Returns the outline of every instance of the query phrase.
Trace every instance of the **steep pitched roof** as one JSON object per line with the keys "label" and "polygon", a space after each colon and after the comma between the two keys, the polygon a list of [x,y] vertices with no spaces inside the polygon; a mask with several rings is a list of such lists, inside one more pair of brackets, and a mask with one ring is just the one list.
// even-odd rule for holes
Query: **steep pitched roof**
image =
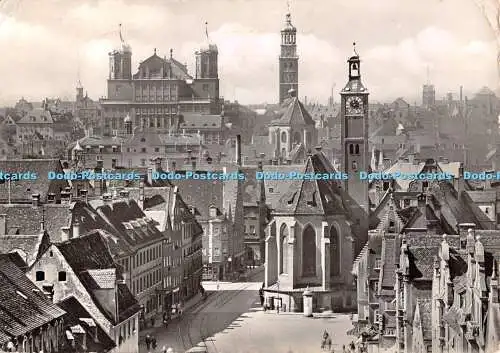
{"label": "steep pitched roof", "polygon": [[281,114],[280,118],[272,121],[271,124],[273,126],[279,126],[302,125],[316,125],[313,119],[302,103],[301,103],[297,97],[293,97],[284,101],[282,107]]}
{"label": "steep pitched roof", "polygon": [[6,173],[36,173],[37,178],[30,180],[18,180],[10,182],[0,181],[0,203],[6,203],[10,200],[12,203],[19,202],[30,202],[33,194],[39,193],[41,202],[46,202],[48,193],[55,193],[56,202],[60,200],[60,192],[70,185],[68,182],[63,180],[48,180],[48,172],[63,173],[63,168],[60,160],[54,159],[42,160],[44,159],[19,159],[17,160],[0,160],[0,170]]}
{"label": "steep pitched roof", "polygon": [[431,281],[433,277],[434,264],[433,261],[434,257],[438,255],[439,251],[438,245],[433,247],[413,247],[409,249],[410,275],[413,281],[420,280]]}
{"label": "steep pitched roof", "polygon": [[[280,200],[279,205],[274,213],[293,214],[319,214],[323,215],[342,214],[346,213],[343,200],[339,191],[339,186],[335,180],[294,180],[287,191]],[[324,164],[324,158],[321,158],[320,154],[316,154],[309,157],[303,170],[304,174],[328,174],[336,172],[329,166]]]}
{"label": "steep pitched roof", "polygon": [[0,258],[0,343],[8,342],[12,338],[26,334],[50,322],[63,316],[65,312],[47,299],[45,295],[41,293],[34,283],[30,281],[20,269],[6,258]]}
{"label": "steep pitched roof", "polygon": [[51,114],[50,111],[42,109],[34,109],[21,118],[17,123],[18,124],[51,124],[53,123],[53,119]]}
{"label": "steep pitched roof", "polygon": [[0,204],[0,214],[6,214],[7,226],[10,235],[38,235],[41,231],[41,223],[45,218],[44,226],[45,230],[49,234],[51,241],[56,242],[60,239],[62,227],[70,227],[72,220],[72,211],[79,211],[81,207],[69,204],[47,204],[34,207],[29,204]]}
{"label": "steep pitched roof", "polygon": [[[139,305],[133,295],[125,284],[115,284],[119,287],[117,291],[119,314],[118,320],[115,319],[114,315],[104,308],[98,299],[93,294],[95,289],[101,284],[104,275],[109,276],[109,269],[115,269],[114,280],[122,280],[121,269],[114,261],[106,241],[98,231],[55,245],[61,253],[69,265],[93,298],[94,302],[109,321],[115,323],[123,321],[140,310]],[[109,287],[107,281],[104,281],[106,288]],[[107,270],[103,274],[102,270]]]}
{"label": "steep pitched roof", "polygon": [[101,200],[93,200],[89,202],[98,215],[100,215],[108,226],[103,229],[109,229],[109,233],[115,236],[124,243],[123,245],[129,248],[133,249],[141,247],[145,244],[163,238],[163,234],[158,230],[152,220],[148,219],[135,200],[128,200],[116,199],[108,203]]}
{"label": "steep pitched roof", "polygon": [[[75,297],[71,296],[56,304],[65,311],[64,319],[65,331],[68,331],[74,335],[76,330],[79,328],[83,329],[86,335],[86,347],[89,351],[96,352],[107,352],[116,346],[115,342],[111,339],[104,329],[97,323],[93,320],[91,315]],[[80,347],[73,347],[72,341],[67,339],[63,344],[62,348],[64,352],[71,352],[75,351],[75,348],[82,348]]]}
{"label": "steep pitched roof", "polygon": [[[168,77],[167,73],[171,73],[171,78],[181,80],[192,79],[192,77],[188,74],[186,66],[182,64],[178,61],[172,58],[172,57],[168,59],[159,57],[155,52],[154,54],[140,63],[139,68],[144,69],[144,72],[149,72],[150,78],[163,78]],[[139,72],[133,75],[134,79],[141,79]],[[161,70],[163,67],[163,75]]]}
{"label": "steep pitched roof", "polygon": [[218,180],[211,181],[201,180],[176,180],[175,185],[179,187],[179,191],[183,200],[187,205],[195,208],[200,220],[209,220],[209,210],[210,206],[214,206],[223,212],[224,207],[223,203],[224,197],[223,198],[224,181]]}
{"label": "steep pitched roof", "polygon": [[7,253],[17,253],[24,262],[30,267],[49,246],[49,238],[48,233],[44,232],[37,235],[7,235],[1,236],[0,247],[0,253],[6,254]]}

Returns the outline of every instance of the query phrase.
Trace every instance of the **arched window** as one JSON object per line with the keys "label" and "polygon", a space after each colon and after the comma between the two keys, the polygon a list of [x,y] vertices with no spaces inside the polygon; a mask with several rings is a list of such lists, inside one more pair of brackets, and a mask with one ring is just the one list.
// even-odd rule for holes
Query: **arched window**
{"label": "arched window", "polygon": [[286,132],[283,131],[281,134],[281,142],[286,143],[287,139],[287,135]]}
{"label": "arched window", "polygon": [[355,154],[359,154],[360,149],[359,148],[359,144],[356,144],[355,147]]}
{"label": "arched window", "polygon": [[354,148],[352,144],[350,144],[349,147],[349,154],[353,154],[354,152]]}
{"label": "arched window", "polygon": [[330,229],[330,273],[331,277],[340,275],[340,262],[341,258],[340,253],[340,240],[336,229],[333,225]]}
{"label": "arched window", "polygon": [[302,272],[304,277],[309,277],[316,276],[316,235],[315,230],[309,224],[304,230],[303,234],[302,243]]}
{"label": "arched window", "polygon": [[279,272],[280,274],[284,274],[288,273],[288,228],[285,223],[281,226],[280,233],[280,263]]}

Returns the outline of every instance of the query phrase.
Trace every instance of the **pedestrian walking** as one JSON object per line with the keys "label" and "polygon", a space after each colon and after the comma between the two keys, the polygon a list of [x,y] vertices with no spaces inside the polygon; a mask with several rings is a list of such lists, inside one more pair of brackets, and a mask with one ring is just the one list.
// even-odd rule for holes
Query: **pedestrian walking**
{"label": "pedestrian walking", "polygon": [[168,326],[168,317],[167,312],[164,312],[163,315],[163,323],[166,329]]}
{"label": "pedestrian walking", "polygon": [[156,337],[153,336],[152,339],[151,345],[153,349],[154,350],[155,350],[157,346],[157,342]]}
{"label": "pedestrian walking", "polygon": [[162,349],[162,353],[167,353],[167,349],[166,346],[163,346]]}
{"label": "pedestrian walking", "polygon": [[149,351],[151,344],[151,338],[149,334],[147,334],[145,340],[146,346]]}

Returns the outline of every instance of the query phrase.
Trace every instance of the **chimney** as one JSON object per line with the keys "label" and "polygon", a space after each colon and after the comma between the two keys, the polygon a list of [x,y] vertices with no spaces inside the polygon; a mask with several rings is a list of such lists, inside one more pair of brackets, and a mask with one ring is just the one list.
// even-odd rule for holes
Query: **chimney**
{"label": "chimney", "polygon": [[460,241],[460,249],[466,250],[467,246],[467,241],[469,234],[469,230],[472,230],[474,236],[475,227],[476,229],[476,224],[472,223],[460,223],[457,225]]}
{"label": "chimney", "polygon": [[157,157],[155,160],[155,169],[156,171],[160,171],[162,168],[162,159],[161,157]]}
{"label": "chimney", "polygon": [[70,192],[64,190],[60,192],[61,196],[61,204],[66,204],[70,203],[71,197],[71,196]]}
{"label": "chimney", "polygon": [[241,136],[239,133],[236,137],[236,163],[238,166],[242,166],[242,162],[241,143]]}
{"label": "chimney", "polygon": [[457,183],[457,189],[458,197],[460,197],[460,196],[464,190],[464,168],[463,163],[460,163],[459,172]]}
{"label": "chimney", "polygon": [[73,229],[72,238],[78,238],[80,235],[80,223],[78,221],[74,221],[73,224]]}
{"label": "chimney", "polygon": [[462,104],[463,100],[463,86],[460,86],[460,104]]}
{"label": "chimney", "polygon": [[408,153],[408,159],[409,163],[414,164],[415,160],[415,155],[414,153],[410,153],[409,155]]}
{"label": "chimney", "polygon": [[473,228],[468,228],[467,231],[467,241],[466,239],[467,245],[466,243],[468,253],[472,255],[474,255],[475,251],[475,229]]}
{"label": "chimney", "polygon": [[55,193],[48,193],[47,196],[47,203],[55,203],[56,200],[55,197],[56,196]]}
{"label": "chimney", "polygon": [[102,199],[105,204],[110,204],[112,202],[113,198],[112,194],[108,193],[106,193],[102,195]]}
{"label": "chimney", "polygon": [[147,183],[150,185],[154,184],[153,183],[153,170],[152,168],[148,168],[147,171]]}
{"label": "chimney", "polygon": [[0,236],[5,235],[7,235],[8,230],[7,227],[7,215],[5,214],[0,214]]}
{"label": "chimney", "polygon": [[140,180],[139,187],[139,200],[138,204],[142,211],[143,208],[144,210],[144,181],[142,180]]}
{"label": "chimney", "polygon": [[417,196],[418,206],[420,208],[421,208],[425,207],[426,203],[426,195],[422,193]]}
{"label": "chimney", "polygon": [[82,197],[83,202],[88,203],[88,190],[84,189],[80,191],[81,199]]}
{"label": "chimney", "polygon": [[40,194],[32,194],[32,206],[34,207],[38,207],[40,203]]}
{"label": "chimney", "polygon": [[61,228],[61,242],[63,242],[69,240],[70,227],[66,226],[62,227]]}

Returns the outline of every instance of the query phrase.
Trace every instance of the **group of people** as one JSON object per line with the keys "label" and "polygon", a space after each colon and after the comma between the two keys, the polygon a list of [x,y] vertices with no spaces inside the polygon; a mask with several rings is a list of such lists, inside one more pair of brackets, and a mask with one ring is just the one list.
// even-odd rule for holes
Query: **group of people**
{"label": "group of people", "polygon": [[[329,333],[325,330],[323,334],[321,344],[321,348],[322,350],[326,350],[330,352],[334,352],[334,349],[332,349],[332,339]],[[345,345],[342,346],[342,353],[355,353],[356,351],[356,346],[352,340],[347,346]]]}
{"label": "group of people", "polygon": [[[145,341],[148,352],[149,353],[155,352],[155,351],[157,347],[157,342],[156,337],[152,336],[149,334],[148,334],[145,339]],[[173,349],[172,348],[168,348],[165,346],[163,346],[160,352],[163,353],[174,353]]]}

